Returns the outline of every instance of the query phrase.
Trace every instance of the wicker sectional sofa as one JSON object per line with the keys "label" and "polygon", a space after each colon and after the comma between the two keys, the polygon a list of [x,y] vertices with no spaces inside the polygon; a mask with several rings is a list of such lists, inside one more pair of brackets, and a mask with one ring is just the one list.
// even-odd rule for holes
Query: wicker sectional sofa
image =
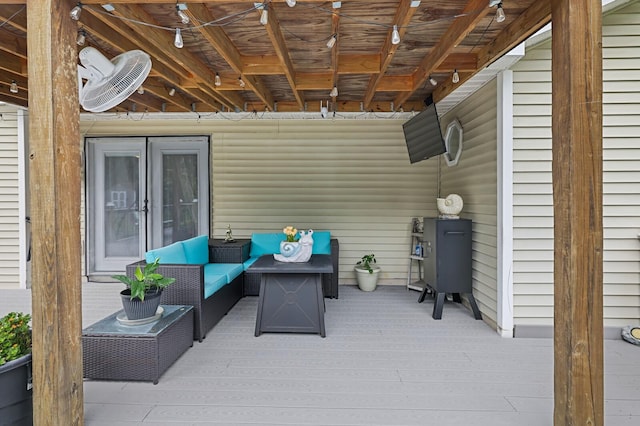
{"label": "wicker sectional sofa", "polygon": [[[138,265],[142,267],[148,262],[153,262],[158,257],[160,265],[157,271],[166,276],[176,278],[176,282],[164,289],[160,303],[171,305],[190,305],[194,307],[194,339],[202,341],[206,335],[243,296],[257,296],[259,292],[261,275],[247,271],[250,265],[261,256],[267,254],[279,253],[279,242],[285,238],[283,233],[268,234],[264,233],[253,233],[249,257],[242,263],[223,263],[224,259],[216,259],[208,244],[209,239],[207,235],[202,235],[183,241],[179,241],[164,247],[147,251],[144,260],[127,265],[125,273],[132,278]],[[323,286],[325,297],[338,298],[338,270],[339,248],[337,239],[332,239],[328,231],[315,231],[313,254],[331,254],[334,273],[323,276]]]}

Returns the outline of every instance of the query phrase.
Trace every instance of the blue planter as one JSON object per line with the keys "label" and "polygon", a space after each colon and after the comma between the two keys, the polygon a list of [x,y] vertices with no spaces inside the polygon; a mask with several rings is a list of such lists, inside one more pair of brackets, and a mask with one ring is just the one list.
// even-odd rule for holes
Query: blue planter
{"label": "blue planter", "polygon": [[0,423],[14,425],[33,425],[33,418],[32,385],[31,365],[32,355],[29,354],[0,366]]}

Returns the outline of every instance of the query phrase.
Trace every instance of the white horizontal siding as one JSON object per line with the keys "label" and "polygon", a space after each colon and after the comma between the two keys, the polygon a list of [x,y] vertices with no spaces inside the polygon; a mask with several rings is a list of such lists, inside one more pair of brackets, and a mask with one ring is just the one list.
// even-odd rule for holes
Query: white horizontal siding
{"label": "white horizontal siding", "polygon": [[355,284],[353,265],[365,254],[373,252],[383,270],[380,284],[405,284],[410,250],[410,218],[436,215],[437,160],[433,159],[410,165],[402,130],[403,120],[243,120],[239,121],[203,120],[132,121],[124,119],[117,122],[82,122],[83,132],[95,136],[121,134],[142,135],[198,134],[211,136],[212,235],[222,238],[229,224],[236,238],[248,237],[254,232],[277,232],[287,225],[293,225],[301,229],[329,230],[340,241],[340,284]]}
{"label": "white horizontal siding", "polygon": [[18,128],[17,109],[8,105],[0,105],[0,112],[0,289],[7,288],[19,288],[19,228],[20,224],[19,205],[18,159]]}
{"label": "white horizontal siding", "polygon": [[497,322],[497,144],[497,122],[496,118],[497,98],[497,85],[494,79],[443,116],[441,121],[443,129],[452,121],[457,118],[463,127],[463,151],[457,166],[447,167],[446,162],[441,158],[441,186],[440,193],[443,198],[452,193],[457,193],[464,199],[464,205],[461,216],[472,220],[473,238],[473,293],[485,320],[495,326]]}
{"label": "white horizontal siding", "polygon": [[[605,16],[603,20],[603,153],[604,303],[604,325],[614,327],[637,323],[640,318],[640,247],[637,236],[640,231],[640,92],[640,2],[635,2]],[[549,41],[527,51],[525,57],[513,67],[514,77],[514,311],[516,325],[553,325],[553,211],[551,161],[551,45]]]}

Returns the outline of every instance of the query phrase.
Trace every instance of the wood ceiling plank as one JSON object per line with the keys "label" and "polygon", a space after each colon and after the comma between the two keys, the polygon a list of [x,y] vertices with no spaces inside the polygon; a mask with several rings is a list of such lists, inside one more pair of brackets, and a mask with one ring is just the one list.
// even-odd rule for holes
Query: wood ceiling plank
{"label": "wood ceiling plank", "polygon": [[27,64],[26,60],[22,58],[11,53],[6,53],[2,55],[2,59],[0,62],[0,70],[4,70],[9,72],[15,74],[26,77],[28,73],[27,68]]}
{"label": "wood ceiling plank", "polygon": [[[477,70],[482,69],[525,40],[545,25],[551,20],[551,0],[541,0],[535,2],[523,13],[514,19],[496,38],[480,49],[477,58]],[[463,83],[473,76],[476,70],[468,70],[474,72],[472,73],[460,74],[460,82],[455,84],[449,79],[445,84],[439,85],[433,93],[433,98],[436,103],[443,99]]]}
{"label": "wood ceiling plank", "polygon": [[299,90],[330,90],[333,86],[334,82],[332,73],[328,72],[324,73],[301,73],[297,74],[296,81],[296,85]]}
{"label": "wood ceiling plank", "polygon": [[[389,30],[380,54],[381,64],[378,73],[372,75],[369,80],[364,98],[365,109],[368,108],[374,96],[378,86],[381,80],[389,66],[394,55],[399,46],[392,44],[391,39],[392,30]],[[411,0],[401,0],[396,12],[393,22],[398,25],[398,29],[401,39],[405,34],[407,30],[407,26],[410,22],[418,7],[411,7]]]}
{"label": "wood ceiling plank", "polygon": [[27,58],[27,54],[26,39],[16,36],[8,32],[0,31],[0,50],[11,54],[26,60]]}
{"label": "wood ceiling plank", "polygon": [[[201,34],[223,58],[239,76],[243,76],[243,69],[242,56],[238,50],[221,27],[211,26],[199,26],[198,30]],[[274,101],[273,96],[266,88],[263,83],[259,78],[246,76],[243,79],[248,90],[251,90],[273,111]],[[193,22],[211,22],[216,19],[203,4],[192,4],[185,12]]]}
{"label": "wood ceiling plank", "polygon": [[[211,97],[231,109],[244,103],[241,98],[233,93],[228,92],[225,94],[217,92],[213,82],[216,75],[202,61],[193,54],[184,49],[175,48],[173,44],[173,34],[167,31],[152,27],[146,26],[142,28],[129,20],[123,21],[137,33],[137,42],[141,44],[143,39],[146,45],[149,43],[157,49],[165,51],[169,51],[174,61],[184,68],[190,70],[193,78],[200,81],[211,89]],[[114,15],[147,23],[153,23],[156,21],[143,9],[139,5],[131,4],[126,5],[122,4],[117,7],[112,13]]]}
{"label": "wood ceiling plank", "polygon": [[470,0],[457,18],[453,20],[451,24],[436,44],[430,51],[428,55],[424,57],[414,74],[414,79],[412,91],[401,93],[395,100],[395,105],[402,105],[410,96],[413,92],[422,86],[430,74],[434,72],[453,50],[477,25],[479,21],[494,9],[488,7],[488,0]]}
{"label": "wood ceiling plank", "polygon": [[[335,44],[331,50],[331,69],[333,70],[332,75],[331,88],[337,87],[338,83],[339,56],[340,48],[340,39],[339,36],[336,40]],[[339,35],[340,16],[337,12],[336,8],[333,9],[332,17],[331,34]],[[331,99],[335,102],[336,98],[334,95]]]}
{"label": "wood ceiling plank", "polygon": [[[183,67],[179,67],[161,50],[150,44],[144,42],[137,44],[133,41],[134,35],[129,27],[120,21],[91,8],[87,8],[89,13],[82,14],[82,21],[86,31],[98,37],[118,52],[135,49],[142,49],[153,57],[152,62],[152,74],[158,74],[172,85],[180,87],[183,82],[184,76],[177,73],[186,73]],[[168,97],[168,87],[148,77],[143,86],[155,95],[164,99],[167,103],[174,104],[179,110],[189,111],[191,100],[180,97]],[[217,101],[209,106],[215,110],[221,110],[221,103]],[[187,88],[186,92],[193,96]]]}
{"label": "wood ceiling plank", "polygon": [[[26,1],[22,2],[18,1],[10,1],[6,3],[12,3],[8,6],[0,7],[0,22],[7,22],[7,24],[23,32],[27,32],[27,21],[26,6],[21,6],[18,4],[26,4]],[[0,4],[5,4],[5,2],[1,1],[0,0]]]}
{"label": "wood ceiling plank", "polygon": [[[295,98],[301,110],[304,109],[304,99],[302,95],[295,85],[295,69],[284,39],[282,35],[277,17],[272,8],[268,14],[268,19],[265,28],[278,57],[280,59],[286,77]],[[257,10],[260,15],[262,10]]]}

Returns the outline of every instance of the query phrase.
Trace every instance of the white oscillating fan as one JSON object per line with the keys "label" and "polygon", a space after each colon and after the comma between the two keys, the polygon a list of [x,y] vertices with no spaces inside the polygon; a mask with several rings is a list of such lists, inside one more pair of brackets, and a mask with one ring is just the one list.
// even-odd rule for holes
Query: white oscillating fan
{"label": "white oscillating fan", "polygon": [[[80,51],[79,56],[82,66],[78,65],[78,81],[80,103],[85,110],[92,112],[103,112],[117,105],[126,99],[141,86],[151,70],[151,61],[148,54],[140,50],[134,50],[123,53],[109,60],[96,49],[91,47],[86,47]],[[82,82],[83,78],[87,80],[83,86]]]}

